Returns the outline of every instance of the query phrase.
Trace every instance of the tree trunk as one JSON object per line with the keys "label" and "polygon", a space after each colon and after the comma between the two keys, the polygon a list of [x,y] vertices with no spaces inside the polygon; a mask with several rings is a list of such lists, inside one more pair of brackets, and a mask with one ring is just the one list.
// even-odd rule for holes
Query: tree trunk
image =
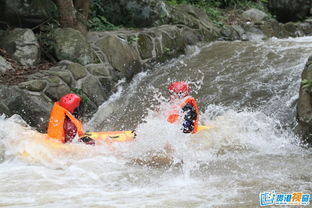
{"label": "tree trunk", "polygon": [[85,34],[87,32],[87,28],[86,26],[88,18],[90,4],[90,0],[53,0],[57,6],[59,10],[60,16],[60,22],[62,27],[65,28],[67,27],[75,29]]}
{"label": "tree trunk", "polygon": [[86,26],[88,21],[88,17],[90,12],[90,0],[74,0],[74,6],[77,12],[77,19],[78,27],[80,28],[80,32],[81,31],[87,32],[87,30]]}

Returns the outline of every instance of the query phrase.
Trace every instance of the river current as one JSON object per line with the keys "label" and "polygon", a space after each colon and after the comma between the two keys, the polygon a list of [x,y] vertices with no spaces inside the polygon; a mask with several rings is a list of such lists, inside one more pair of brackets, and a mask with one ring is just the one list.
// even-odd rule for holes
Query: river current
{"label": "river current", "polygon": [[[312,37],[277,39],[273,38],[263,42],[215,42],[210,44],[188,48],[187,54],[163,64],[156,65],[139,74],[128,84],[121,81],[116,92],[98,110],[94,116],[86,121],[86,128],[91,131],[126,130],[137,130],[136,142],[106,145],[87,146],[80,143],[68,144],[61,148],[48,146],[36,131],[32,129],[17,115],[7,118],[0,116],[0,207],[151,207],[183,207],[187,208],[200,207],[230,208],[259,207],[259,193],[267,191],[275,191],[279,193],[288,193],[297,192],[312,193],[312,150],[301,143],[294,131],[297,124],[295,117],[301,73],[312,49]],[[186,81],[191,85],[191,95],[197,99],[200,111],[200,123],[214,127],[195,135],[185,135],[179,131],[180,126],[167,124],[164,115],[158,110],[160,106],[165,106],[168,99],[167,85],[174,81]],[[170,152],[163,150],[168,142],[172,148]]]}

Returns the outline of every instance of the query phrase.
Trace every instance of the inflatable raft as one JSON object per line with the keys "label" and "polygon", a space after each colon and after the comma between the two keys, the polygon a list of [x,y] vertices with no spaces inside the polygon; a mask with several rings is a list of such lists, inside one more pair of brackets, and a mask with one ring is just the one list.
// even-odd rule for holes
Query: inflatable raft
{"label": "inflatable raft", "polygon": [[[92,148],[92,145],[76,145],[75,143],[71,144],[65,144],[58,140],[48,138],[48,135],[37,132],[33,135],[35,136],[29,140],[24,140],[25,144],[22,146],[26,147],[22,149],[19,155],[20,155],[22,159],[33,161],[39,161],[43,160],[46,161],[50,160],[54,160],[55,155],[60,155],[68,153],[75,153],[75,152],[80,154],[85,148]],[[135,141],[136,135],[134,131],[110,131],[106,132],[87,132],[85,135],[95,140],[96,145],[106,144],[109,146],[113,143],[127,143]],[[208,130],[214,127],[210,126],[199,126],[198,132],[202,132],[204,130]]]}

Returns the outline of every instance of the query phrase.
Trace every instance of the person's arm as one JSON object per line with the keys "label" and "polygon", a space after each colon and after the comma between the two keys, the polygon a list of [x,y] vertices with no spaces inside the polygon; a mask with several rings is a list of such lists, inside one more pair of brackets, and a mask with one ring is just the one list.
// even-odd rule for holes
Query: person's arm
{"label": "person's arm", "polygon": [[194,123],[197,118],[197,114],[195,109],[193,105],[188,103],[182,109],[185,114],[183,124],[183,132],[186,133],[191,133],[193,131],[194,127]]}
{"label": "person's arm", "polygon": [[74,123],[67,117],[66,117],[64,121],[64,126],[63,124],[64,129],[65,139],[65,143],[69,142],[73,142],[72,141],[76,135],[77,133],[77,129]]}

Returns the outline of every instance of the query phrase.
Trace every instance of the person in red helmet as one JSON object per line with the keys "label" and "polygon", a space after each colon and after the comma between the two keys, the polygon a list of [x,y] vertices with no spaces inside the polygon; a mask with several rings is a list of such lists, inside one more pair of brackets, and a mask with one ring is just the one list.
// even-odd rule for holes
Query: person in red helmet
{"label": "person in red helmet", "polygon": [[88,137],[84,137],[84,132],[82,124],[80,120],[79,121],[79,116],[81,116],[81,98],[77,95],[73,93],[70,93],[65,95],[61,98],[59,102],[55,102],[51,112],[48,127],[48,137],[51,138],[56,139],[63,143],[67,143],[71,142],[78,133],[78,137],[83,137],[79,140],[87,144],[94,144],[94,140]]}
{"label": "person in red helmet", "polygon": [[172,105],[167,120],[168,122],[173,123],[178,122],[183,116],[183,125],[182,129],[184,133],[197,133],[198,129],[198,107],[196,101],[193,97],[189,96],[190,90],[190,89],[189,85],[185,82],[172,82],[168,87],[171,96],[171,100],[170,101]]}

